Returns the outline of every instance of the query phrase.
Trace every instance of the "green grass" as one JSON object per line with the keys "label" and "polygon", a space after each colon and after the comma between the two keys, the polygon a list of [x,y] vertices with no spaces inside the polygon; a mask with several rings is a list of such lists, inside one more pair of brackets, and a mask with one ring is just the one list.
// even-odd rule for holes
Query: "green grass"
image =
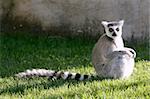
{"label": "green grass", "polygon": [[148,43],[141,43],[143,42],[131,44],[125,44],[135,49],[137,53],[136,63],[133,75],[129,79],[123,80],[111,80],[107,79],[99,80],[80,81],[70,80],[65,81],[61,79],[59,80],[49,80],[46,78],[41,78],[19,79],[14,77],[14,74],[23,71],[27,69],[37,68],[41,68],[59,70],[65,70],[87,74],[95,73],[93,67],[91,63],[91,52],[96,40],[79,38],[78,37],[74,38],[51,37],[49,36],[45,37],[45,36],[41,37],[37,36],[25,36],[21,35],[19,36],[5,35],[1,35],[0,38],[1,43],[0,44],[0,58],[1,62],[0,67],[0,99],[6,99],[21,98],[28,99],[35,98],[33,99],[42,98],[53,99],[62,98],[69,99],[75,98],[91,99],[95,98],[120,99],[129,98],[136,99],[134,98],[146,99],[144,98],[150,99],[150,75],[149,48]]}

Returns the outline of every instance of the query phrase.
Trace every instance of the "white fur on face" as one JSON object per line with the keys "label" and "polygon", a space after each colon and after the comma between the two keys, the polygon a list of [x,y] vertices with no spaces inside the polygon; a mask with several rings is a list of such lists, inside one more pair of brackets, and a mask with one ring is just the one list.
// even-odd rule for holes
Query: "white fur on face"
{"label": "white fur on face", "polygon": [[[124,20],[120,20],[122,21],[117,21],[119,22],[115,21],[110,22],[104,21],[102,21],[102,25],[103,25],[107,36],[113,39],[115,39],[117,37],[121,37],[122,35],[122,29],[124,22]],[[110,27],[113,31],[109,31]],[[113,34],[114,32],[116,35],[115,37]],[[117,31],[117,27],[119,30],[120,31]]]}

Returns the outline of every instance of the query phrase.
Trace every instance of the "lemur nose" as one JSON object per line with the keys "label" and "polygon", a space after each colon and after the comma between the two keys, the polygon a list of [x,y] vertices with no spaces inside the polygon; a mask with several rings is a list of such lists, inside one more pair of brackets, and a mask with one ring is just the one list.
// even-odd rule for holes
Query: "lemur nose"
{"label": "lemur nose", "polygon": [[115,32],[111,35],[113,36],[117,36]]}

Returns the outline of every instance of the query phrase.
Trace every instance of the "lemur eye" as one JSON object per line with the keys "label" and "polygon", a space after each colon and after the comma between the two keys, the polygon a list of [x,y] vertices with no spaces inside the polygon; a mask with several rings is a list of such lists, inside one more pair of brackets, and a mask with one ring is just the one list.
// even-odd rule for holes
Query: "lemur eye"
{"label": "lemur eye", "polygon": [[114,30],[111,28],[109,28],[109,32],[113,32]]}
{"label": "lemur eye", "polygon": [[116,28],[116,31],[119,31],[119,28]]}

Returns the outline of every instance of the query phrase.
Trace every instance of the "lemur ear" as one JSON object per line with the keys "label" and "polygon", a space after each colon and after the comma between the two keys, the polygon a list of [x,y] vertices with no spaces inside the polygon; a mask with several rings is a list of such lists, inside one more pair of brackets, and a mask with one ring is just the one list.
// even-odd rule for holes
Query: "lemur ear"
{"label": "lemur ear", "polygon": [[104,26],[107,26],[108,24],[108,22],[107,21],[103,21],[100,23]]}
{"label": "lemur ear", "polygon": [[122,27],[124,23],[124,20],[120,20],[119,23]]}

